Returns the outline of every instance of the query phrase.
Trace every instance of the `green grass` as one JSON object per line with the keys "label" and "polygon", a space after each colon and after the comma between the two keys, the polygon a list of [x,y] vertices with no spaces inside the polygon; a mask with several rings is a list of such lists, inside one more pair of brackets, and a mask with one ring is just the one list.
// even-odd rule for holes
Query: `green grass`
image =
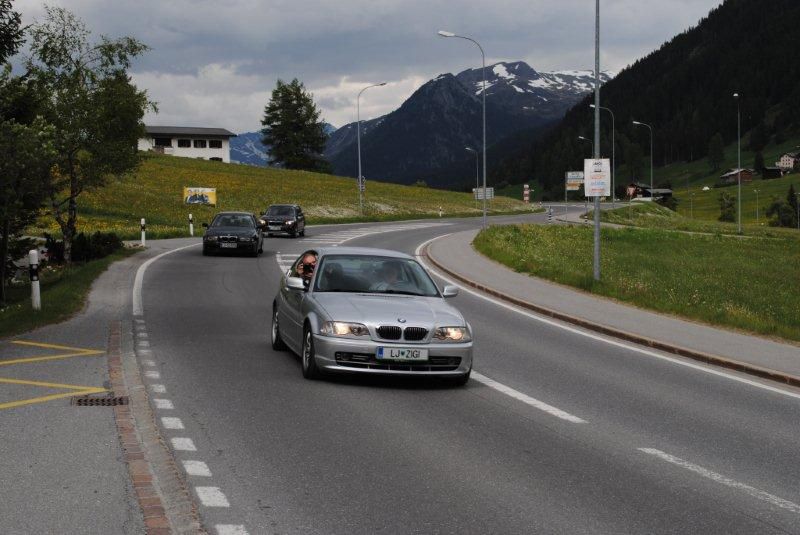
{"label": "green grass", "polygon": [[126,249],[115,253],[107,257],[82,264],[76,264],[69,268],[42,268],[40,275],[40,284],[42,307],[40,311],[33,311],[30,301],[30,282],[7,287],[7,306],[0,310],[0,338],[14,335],[32,330],[48,324],[57,323],[68,319],[83,308],[91,286],[95,279],[106,270],[111,263],[134,254],[134,250]]}
{"label": "green grass", "polygon": [[[382,221],[437,217],[440,206],[445,217],[477,215],[481,213],[471,194],[367,181],[365,213],[361,217],[358,210],[358,193],[353,179],[307,172],[263,168],[159,155],[146,155],[139,169],[131,176],[100,189],[82,194],[78,199],[79,231],[114,231],[123,238],[134,239],[139,236],[139,219],[145,217],[148,224],[148,236],[154,238],[188,236],[188,214],[192,212],[198,232],[201,222],[209,222],[214,213],[224,210],[240,210],[259,213],[272,203],[297,203],[303,207],[310,224],[362,221]],[[217,188],[218,206],[210,207],[183,204],[182,190],[184,186]],[[531,206],[501,196],[490,203],[492,214],[530,212]],[[29,229],[29,234],[39,234],[44,231],[59,233],[51,217],[43,217],[36,228]]]}
{"label": "green grass", "polygon": [[602,281],[596,283],[592,277],[592,228],[579,226],[512,225],[491,227],[478,235],[474,243],[478,251],[516,270],[646,308],[709,323],[792,340],[800,341],[800,280],[797,271],[800,260],[799,240],[776,238],[734,239],[717,235],[697,235],[654,229],[602,229]]}
{"label": "green grass", "polygon": [[[725,223],[711,220],[693,219],[668,209],[656,203],[648,202],[632,202],[614,210],[602,210],[601,215],[601,221],[609,223],[646,228],[726,235],[738,235],[738,228],[735,223]],[[780,228],[751,224],[745,221],[742,230],[743,236],[795,240],[796,246],[800,247],[800,234],[794,229]]]}

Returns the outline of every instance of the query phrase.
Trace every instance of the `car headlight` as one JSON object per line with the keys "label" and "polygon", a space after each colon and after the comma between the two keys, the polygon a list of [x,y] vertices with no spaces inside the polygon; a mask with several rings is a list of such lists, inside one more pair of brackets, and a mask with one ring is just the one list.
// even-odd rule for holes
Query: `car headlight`
{"label": "car headlight", "polygon": [[218,241],[218,236],[212,235],[211,236],[207,236],[204,238],[208,241],[212,241],[213,242]]}
{"label": "car headlight", "polygon": [[295,221],[291,220],[289,221],[285,221],[286,225],[291,226],[295,224]]}
{"label": "car headlight", "polygon": [[328,321],[323,323],[320,333],[327,336],[347,337],[350,336],[369,336],[369,330],[364,324],[356,323]]}
{"label": "car headlight", "polygon": [[438,327],[434,333],[434,338],[440,341],[451,342],[467,342],[471,340],[471,335],[466,327]]}

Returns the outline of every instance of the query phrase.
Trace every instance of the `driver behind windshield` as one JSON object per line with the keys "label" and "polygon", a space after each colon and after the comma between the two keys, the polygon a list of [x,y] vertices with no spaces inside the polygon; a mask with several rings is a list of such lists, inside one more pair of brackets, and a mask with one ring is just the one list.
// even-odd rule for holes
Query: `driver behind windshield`
{"label": "driver behind windshield", "polygon": [[402,267],[396,262],[384,262],[379,271],[379,273],[381,280],[373,284],[370,288],[371,291],[382,291],[404,289],[409,289],[409,284],[405,281],[401,280],[401,273]]}

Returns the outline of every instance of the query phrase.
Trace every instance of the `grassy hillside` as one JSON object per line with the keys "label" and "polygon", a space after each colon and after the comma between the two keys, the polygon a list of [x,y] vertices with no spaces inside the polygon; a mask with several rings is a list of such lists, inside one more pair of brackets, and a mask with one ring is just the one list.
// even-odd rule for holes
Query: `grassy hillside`
{"label": "grassy hillside", "polygon": [[[79,231],[113,231],[125,238],[136,238],[139,234],[139,218],[146,217],[149,237],[184,236],[188,234],[188,213],[192,213],[199,231],[201,222],[208,222],[214,213],[223,210],[241,210],[258,213],[273,203],[296,203],[304,207],[310,224],[334,222],[390,220],[437,217],[440,206],[445,216],[480,214],[471,194],[368,181],[364,216],[358,214],[358,194],[354,179],[304,172],[262,168],[167,156],[146,155],[139,169],[131,176],[100,189],[82,194],[78,199]],[[183,204],[182,190],[184,186],[217,188],[218,206],[210,207]],[[491,203],[493,213],[531,211],[531,206],[502,196]],[[37,228],[30,229],[31,233],[46,231],[57,234],[58,228],[49,216],[42,218]]]}

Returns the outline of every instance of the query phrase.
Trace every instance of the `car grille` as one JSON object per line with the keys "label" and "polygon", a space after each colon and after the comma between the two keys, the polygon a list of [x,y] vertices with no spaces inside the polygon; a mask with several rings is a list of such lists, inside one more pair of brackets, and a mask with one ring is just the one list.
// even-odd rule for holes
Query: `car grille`
{"label": "car grille", "polygon": [[364,369],[429,372],[442,371],[456,371],[461,363],[461,357],[449,356],[430,356],[428,361],[423,363],[389,363],[377,360],[373,354],[336,352],[335,357],[337,364],[351,368]]}
{"label": "car grille", "polygon": [[218,240],[220,241],[218,242],[238,242],[238,237],[236,236],[226,235],[228,236],[219,236]]}
{"label": "car grille", "polygon": [[420,327],[407,327],[404,331],[404,339],[410,341],[417,341],[422,340],[426,337],[428,333],[428,329]]}
{"label": "car grille", "polygon": [[377,328],[377,332],[380,338],[387,340],[398,340],[401,338],[402,330],[399,326],[380,326]]}

